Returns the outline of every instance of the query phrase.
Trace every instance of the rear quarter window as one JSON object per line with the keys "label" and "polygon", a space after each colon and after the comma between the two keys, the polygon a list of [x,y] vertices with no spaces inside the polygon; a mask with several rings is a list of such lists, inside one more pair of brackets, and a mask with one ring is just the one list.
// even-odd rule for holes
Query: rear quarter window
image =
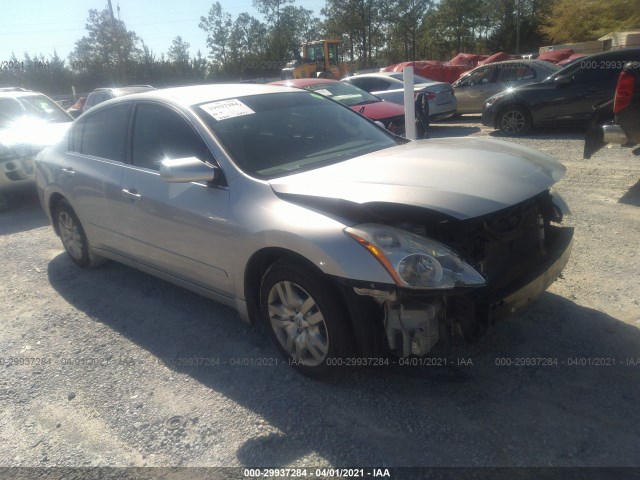
{"label": "rear quarter window", "polygon": [[73,151],[83,154],[122,162],[126,161],[126,144],[129,119],[130,104],[126,103],[113,106],[94,112],[82,120],[82,122],[74,126],[70,143]]}

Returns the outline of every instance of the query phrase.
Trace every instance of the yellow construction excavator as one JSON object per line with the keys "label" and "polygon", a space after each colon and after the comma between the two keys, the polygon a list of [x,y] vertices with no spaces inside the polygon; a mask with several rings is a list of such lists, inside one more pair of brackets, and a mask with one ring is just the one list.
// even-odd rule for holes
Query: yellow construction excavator
{"label": "yellow construction excavator", "polygon": [[287,63],[281,72],[281,79],[314,78],[318,77],[323,78],[327,78],[340,79],[354,72],[354,64],[340,61],[338,49],[341,42],[340,40],[320,40],[306,43],[301,48],[302,52],[293,60]]}

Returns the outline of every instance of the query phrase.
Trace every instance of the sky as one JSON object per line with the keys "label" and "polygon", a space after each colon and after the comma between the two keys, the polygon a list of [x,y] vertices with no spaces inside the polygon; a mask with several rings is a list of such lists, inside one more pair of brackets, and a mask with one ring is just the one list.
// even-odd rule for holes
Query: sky
{"label": "sky", "polygon": [[[87,34],[85,27],[89,9],[100,9],[107,8],[107,0],[64,0],[55,2],[50,0],[2,0],[2,14],[0,18],[0,69],[7,64],[13,51],[18,59],[22,59],[25,51],[31,55],[42,54],[47,58],[56,51],[60,57],[66,59],[75,46],[75,42]],[[214,0],[189,0],[181,2],[174,0],[112,0],[115,16],[120,5],[120,16],[129,30],[133,30],[151,49],[157,56],[168,51],[173,39],[179,35],[190,45],[190,54],[195,55],[199,48],[204,56],[208,55],[206,44],[206,33],[198,27],[201,16],[206,16]],[[223,10],[231,15],[234,20],[243,11],[261,19],[260,14],[252,7],[252,0],[220,0]],[[314,11],[315,16],[320,17],[320,10],[325,4],[325,0],[297,0],[294,4]]]}

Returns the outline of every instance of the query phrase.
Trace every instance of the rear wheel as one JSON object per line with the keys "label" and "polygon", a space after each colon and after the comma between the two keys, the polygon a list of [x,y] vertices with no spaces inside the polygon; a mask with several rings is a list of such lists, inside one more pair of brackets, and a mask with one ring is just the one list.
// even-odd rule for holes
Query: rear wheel
{"label": "rear wheel", "polygon": [[518,106],[511,106],[502,111],[498,119],[498,128],[504,135],[511,136],[518,136],[523,135],[528,132],[531,127],[531,119],[528,111],[522,107]]}
{"label": "rear wheel", "polygon": [[331,283],[319,273],[301,263],[288,259],[275,263],[264,276],[261,288],[261,313],[262,319],[276,345],[292,366],[302,373],[314,376],[326,375],[333,366],[340,366],[342,359],[353,351],[353,344],[348,315],[339,295]]}
{"label": "rear wheel", "polygon": [[84,230],[77,216],[72,208],[66,200],[60,200],[56,206],[55,211],[55,219],[59,234],[66,252],[74,263],[84,268],[89,268],[97,266],[104,263],[104,259],[92,253]]}

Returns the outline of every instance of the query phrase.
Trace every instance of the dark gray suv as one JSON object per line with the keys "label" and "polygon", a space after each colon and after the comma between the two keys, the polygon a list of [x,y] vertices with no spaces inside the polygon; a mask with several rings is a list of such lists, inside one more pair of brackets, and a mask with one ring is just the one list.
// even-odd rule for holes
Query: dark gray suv
{"label": "dark gray suv", "polygon": [[156,89],[149,85],[132,85],[118,88],[97,88],[89,94],[83,107],[83,112],[98,104],[110,99],[130,94],[141,93]]}
{"label": "dark gray suv", "polygon": [[640,62],[640,48],[628,48],[605,52],[581,58],[573,63],[542,81],[503,91],[487,99],[483,107],[482,120],[483,124],[500,130],[503,134],[512,136],[525,135],[532,127],[543,126],[586,126],[593,115],[593,107],[613,98],[615,93],[617,78],[627,62]]}

